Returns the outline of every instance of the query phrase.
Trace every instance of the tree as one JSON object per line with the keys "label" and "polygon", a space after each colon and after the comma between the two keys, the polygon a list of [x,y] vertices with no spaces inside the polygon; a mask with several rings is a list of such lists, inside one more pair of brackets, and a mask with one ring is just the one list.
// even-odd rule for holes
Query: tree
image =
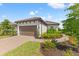
{"label": "tree", "polygon": [[0,34],[3,35],[14,35],[15,31],[15,27],[13,25],[8,19],[4,19],[4,20],[5,21],[1,22],[0,27]]}
{"label": "tree", "polygon": [[69,12],[67,15],[67,19],[63,21],[63,25],[64,29],[63,30],[65,34],[72,36],[75,36],[79,41],[79,4],[74,4],[74,5],[67,8],[67,12],[68,10]]}

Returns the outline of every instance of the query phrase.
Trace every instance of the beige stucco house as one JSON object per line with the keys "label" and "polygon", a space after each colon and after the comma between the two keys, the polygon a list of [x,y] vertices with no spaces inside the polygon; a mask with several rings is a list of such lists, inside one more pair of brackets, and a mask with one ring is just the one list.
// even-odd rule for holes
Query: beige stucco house
{"label": "beige stucco house", "polygon": [[40,17],[32,17],[34,18],[30,18],[16,21],[15,22],[17,25],[16,30],[17,28],[17,35],[25,35],[30,36],[41,37],[43,33],[47,32],[47,30],[51,28],[56,29],[58,29],[59,25],[59,23],[49,21],[45,21]]}

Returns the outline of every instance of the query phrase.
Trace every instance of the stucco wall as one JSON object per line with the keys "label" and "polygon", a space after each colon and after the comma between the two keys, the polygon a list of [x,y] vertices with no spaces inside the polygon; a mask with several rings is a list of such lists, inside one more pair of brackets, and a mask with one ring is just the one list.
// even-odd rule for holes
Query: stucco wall
{"label": "stucco wall", "polygon": [[60,25],[48,25],[48,29],[52,28],[58,30],[59,26]]}
{"label": "stucco wall", "polygon": [[32,21],[28,22],[24,22],[16,23],[20,26],[26,26],[33,25],[37,25],[37,21],[33,22],[35,21]]}
{"label": "stucco wall", "polygon": [[39,21],[34,21],[36,22],[32,21],[30,22],[24,23],[26,22],[22,23],[19,23],[16,25],[21,26],[32,26],[36,25],[37,27],[37,34],[40,38],[42,34],[46,32],[47,32],[47,27],[43,22]]}
{"label": "stucco wall", "polygon": [[40,38],[42,34],[46,32],[47,32],[47,26],[44,24],[40,22],[38,24],[38,28],[39,36]]}
{"label": "stucco wall", "polygon": [[42,25],[42,34],[46,32],[47,32],[47,26],[43,24]]}

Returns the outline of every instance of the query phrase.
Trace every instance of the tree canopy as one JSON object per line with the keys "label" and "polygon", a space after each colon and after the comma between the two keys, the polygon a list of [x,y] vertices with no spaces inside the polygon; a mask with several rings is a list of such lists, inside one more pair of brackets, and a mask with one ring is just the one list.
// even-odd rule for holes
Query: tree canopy
{"label": "tree canopy", "polygon": [[8,19],[4,19],[4,21],[0,23],[0,35],[14,35],[15,31],[15,27],[13,25]]}
{"label": "tree canopy", "polygon": [[70,11],[69,12],[67,15],[67,19],[63,21],[63,25],[64,29],[63,30],[65,34],[72,36],[74,36],[79,39],[79,4],[78,3],[73,5],[69,7],[68,7],[66,11]]}

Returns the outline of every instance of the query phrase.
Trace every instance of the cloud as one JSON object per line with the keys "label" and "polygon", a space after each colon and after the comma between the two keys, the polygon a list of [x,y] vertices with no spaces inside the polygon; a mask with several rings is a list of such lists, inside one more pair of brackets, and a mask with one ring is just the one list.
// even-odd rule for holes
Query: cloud
{"label": "cloud", "polygon": [[39,12],[37,10],[35,11],[30,11],[29,15],[30,14],[31,15],[35,15]]}
{"label": "cloud", "polygon": [[45,19],[48,20],[52,20],[53,18],[53,16],[49,14],[48,14]]}
{"label": "cloud", "polygon": [[44,20],[46,20],[46,17],[44,16],[39,16]]}
{"label": "cloud", "polygon": [[39,13],[37,12],[39,11],[35,11],[35,14]]}
{"label": "cloud", "polygon": [[[61,19],[54,19],[54,17],[50,15],[46,16],[45,18],[45,16],[41,16],[41,17],[44,21],[48,21],[57,22],[60,24],[59,27],[59,28],[63,29],[63,26],[61,21],[60,20],[63,20]],[[59,20],[59,21],[58,21],[58,20]]]}
{"label": "cloud", "polygon": [[0,7],[1,6],[4,4],[0,3]]}
{"label": "cloud", "polygon": [[35,15],[35,13],[36,12],[32,11],[28,14],[33,15]]}
{"label": "cloud", "polygon": [[6,15],[2,15],[2,18],[8,18],[8,16]]}
{"label": "cloud", "polygon": [[59,28],[63,29],[63,23],[61,22],[59,22],[60,26],[59,24]]}
{"label": "cloud", "polygon": [[46,21],[47,20],[52,21],[53,20],[53,16],[49,14],[46,16],[38,16],[40,17],[44,20]]}
{"label": "cloud", "polygon": [[48,14],[47,19],[52,20],[53,18],[53,16],[52,15],[49,15]]}
{"label": "cloud", "polygon": [[49,6],[56,9],[60,9],[65,8],[65,4],[63,3],[48,3],[48,7]]}
{"label": "cloud", "polygon": [[75,3],[71,3],[67,6],[73,6],[74,4]]}
{"label": "cloud", "polygon": [[44,9],[40,7],[39,10],[40,10]]}

